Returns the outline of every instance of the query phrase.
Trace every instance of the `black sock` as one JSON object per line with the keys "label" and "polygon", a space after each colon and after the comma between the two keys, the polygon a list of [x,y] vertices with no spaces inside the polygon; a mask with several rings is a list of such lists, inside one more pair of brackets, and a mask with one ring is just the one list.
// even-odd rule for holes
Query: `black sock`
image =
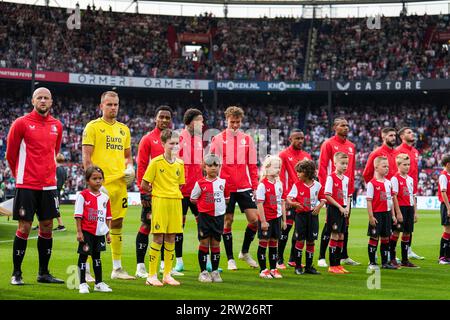
{"label": "black sock", "polygon": [[338,245],[337,240],[330,239],[329,250],[329,258],[330,266],[337,266],[337,262],[336,258]]}
{"label": "black sock", "polygon": [[287,225],[287,227],[284,231],[283,229],[278,242],[278,260],[279,264],[283,263],[284,261],[284,251],[288,241],[289,233],[292,227],[292,225]]}
{"label": "black sock", "polygon": [[250,245],[253,240],[254,240],[256,233],[256,226],[249,224],[248,223],[246,230],[245,229],[244,239],[241,251],[244,254],[249,252]]}
{"label": "black sock", "polygon": [[348,257],[347,244],[348,246],[348,235],[349,237],[348,230],[348,225],[344,234],[343,245],[343,247],[341,255],[341,259],[347,259]]}
{"label": "black sock", "polygon": [[39,258],[39,273],[40,275],[47,274],[49,273],[48,266],[52,251],[52,245],[53,241],[51,233],[39,233],[37,243]]}
{"label": "black sock", "polygon": [[330,235],[327,231],[327,225],[325,222],[321,237],[320,248],[319,259],[325,259],[326,252],[330,239]]}
{"label": "black sock", "polygon": [[387,240],[381,240],[380,250],[381,254],[382,262],[383,265],[387,263],[388,261],[389,245],[389,241]]}
{"label": "black sock", "polygon": [[86,262],[88,258],[88,255],[86,255],[80,254],[79,257],[78,262],[79,274],[80,284],[85,283],[86,283]]}
{"label": "black sock", "polygon": [[289,259],[288,261],[291,262],[295,262],[295,255],[296,255],[295,251],[295,247],[297,240],[295,234],[295,230],[292,235],[291,243],[291,247]]}
{"label": "black sock", "polygon": [[137,263],[145,263],[145,258],[149,241],[149,235],[141,232],[138,232],[136,238],[136,255]]}
{"label": "black sock", "polygon": [[207,260],[207,256],[209,253],[209,248],[205,246],[199,245],[198,254],[198,259],[201,272],[205,271],[206,269]]}
{"label": "black sock", "polygon": [[308,269],[312,267],[313,258],[314,254],[314,243],[312,244],[307,244],[306,247],[306,269]]}
{"label": "black sock", "polygon": [[257,252],[258,258],[258,262],[260,267],[260,271],[262,271],[266,269],[266,252],[267,242],[262,242],[260,241]]}
{"label": "black sock", "polygon": [[336,265],[336,266],[340,266],[340,261],[342,256],[343,246],[343,240],[339,240],[337,241],[338,245],[336,249],[335,257]]}
{"label": "black sock", "polygon": [[295,250],[295,254],[294,256],[295,260],[296,268],[300,268],[301,266],[302,257],[302,253],[304,246],[304,241],[296,241],[294,248]]}
{"label": "black sock", "polygon": [[13,258],[14,272],[21,272],[21,267],[23,259],[24,258],[27,246],[27,241],[28,235],[20,233],[18,230],[14,239],[13,248]]}
{"label": "black sock", "polygon": [[[392,234],[390,238],[389,244],[390,250],[390,260],[392,261],[396,259],[396,248],[398,240],[398,236],[393,234]],[[403,240],[402,242],[402,256],[403,254]]]}
{"label": "black sock", "polygon": [[375,264],[375,258],[377,250],[378,244],[378,239],[374,239],[370,238],[369,241],[368,246],[368,250],[369,260],[371,264]]}
{"label": "black sock", "polygon": [[224,229],[223,236],[223,241],[227,258],[228,260],[233,259],[234,259],[233,252],[233,241],[231,229]]}
{"label": "black sock", "polygon": [[449,254],[450,240],[447,239],[450,239],[450,234],[448,234],[444,232],[442,235],[440,249],[440,257],[438,258],[450,258]]}
{"label": "black sock", "polygon": [[92,257],[93,267],[95,278],[95,283],[97,284],[102,282],[102,268],[100,256],[100,252],[93,252]]}
{"label": "black sock", "polygon": [[403,239],[402,238],[401,245],[401,250],[402,258],[402,262],[405,262],[409,260],[408,257],[409,241],[403,241]]}
{"label": "black sock", "polygon": [[277,269],[276,268],[276,263],[278,259],[277,248],[277,246],[276,242],[274,243],[269,243],[269,265],[271,270]]}
{"label": "black sock", "polygon": [[218,269],[220,260],[220,247],[212,247],[211,250],[211,261],[212,271],[216,271]]}
{"label": "black sock", "polygon": [[177,259],[182,257],[183,249],[183,233],[178,233],[180,234],[176,234],[175,239],[175,251]]}

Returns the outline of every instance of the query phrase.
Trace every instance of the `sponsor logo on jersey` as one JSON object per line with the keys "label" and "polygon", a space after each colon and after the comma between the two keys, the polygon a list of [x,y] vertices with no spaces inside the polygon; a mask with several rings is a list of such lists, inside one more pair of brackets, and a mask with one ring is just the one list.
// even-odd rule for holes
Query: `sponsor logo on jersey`
{"label": "sponsor logo on jersey", "polygon": [[293,157],[289,157],[287,158],[291,161],[293,161]]}
{"label": "sponsor logo on jersey", "polygon": [[336,150],[340,149],[336,146],[334,146],[334,149]]}
{"label": "sponsor logo on jersey", "polygon": [[85,201],[86,205],[90,205],[91,202],[89,201]]}
{"label": "sponsor logo on jersey", "polygon": [[158,144],[158,140],[153,140],[153,142],[154,144]]}
{"label": "sponsor logo on jersey", "polygon": [[164,173],[165,170],[163,169],[159,169],[161,173]]}
{"label": "sponsor logo on jersey", "polygon": [[35,129],[35,125],[29,125],[29,128],[33,130]]}
{"label": "sponsor logo on jersey", "polygon": [[105,129],[100,129],[100,131],[101,133],[105,133]]}

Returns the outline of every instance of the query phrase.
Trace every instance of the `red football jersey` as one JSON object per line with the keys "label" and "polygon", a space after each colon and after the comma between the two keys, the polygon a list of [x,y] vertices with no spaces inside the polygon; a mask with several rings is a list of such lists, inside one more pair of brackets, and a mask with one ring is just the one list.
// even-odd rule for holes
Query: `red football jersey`
{"label": "red football jersey", "polygon": [[256,201],[263,203],[265,217],[267,221],[269,221],[279,217],[282,215],[282,202],[283,188],[281,183],[282,182],[278,180],[272,183],[265,177],[259,184],[256,193]]}
{"label": "red football jersey", "polygon": [[283,197],[285,200],[287,193],[291,190],[292,186],[295,182],[299,181],[295,167],[298,162],[302,160],[307,159],[312,160],[311,156],[306,152],[302,150],[297,150],[290,146],[278,154],[282,161],[280,172],[280,179],[282,183],[284,192]]}
{"label": "red football jersey", "polygon": [[373,212],[384,212],[391,211],[392,205],[391,184],[389,180],[385,179],[382,183],[374,178],[367,184],[367,200],[372,200],[372,208]]}
{"label": "red football jersey", "polygon": [[305,209],[297,209],[296,212],[308,212],[313,210],[317,206],[319,201],[326,200],[322,187],[320,183],[314,180],[312,184],[308,186],[303,181],[295,182],[287,197],[292,199],[295,201],[300,203]]}
{"label": "red football jersey", "polygon": [[211,216],[219,216],[225,214],[226,208],[226,204],[225,200],[230,198],[230,193],[224,179],[218,178],[211,181],[206,178],[202,178],[196,182],[190,196],[191,201],[196,199],[197,201],[198,212],[205,213]]}
{"label": "red football jersey", "polygon": [[383,144],[383,145],[372,152],[369,156],[367,161],[366,166],[363,172],[363,178],[366,183],[370,181],[374,176],[374,161],[377,157],[382,156],[386,157],[388,159],[389,167],[389,171],[386,177],[389,180],[396,174],[398,170],[395,157],[396,159],[397,151],[394,149],[392,149],[387,146]]}
{"label": "red football jersey", "polygon": [[110,203],[109,197],[105,193],[94,194],[87,189],[85,189],[77,195],[75,205],[75,212],[74,214],[75,218],[81,218],[81,226],[82,230],[97,236],[106,235],[109,230],[106,221],[112,219]]}
{"label": "red football jersey", "polygon": [[392,194],[397,195],[397,199],[400,206],[414,206],[414,197],[417,192],[414,186],[414,180],[408,175],[404,178],[400,173],[396,173],[391,179],[392,189]]}
{"label": "red football jersey", "polygon": [[330,196],[337,202],[342,206],[348,206],[348,200],[349,178],[345,175],[341,178],[338,177],[336,173],[332,173],[331,175],[327,177],[325,188],[325,194]]}
{"label": "red football jersey", "polygon": [[440,175],[439,177],[438,190],[438,198],[441,203],[445,202],[444,201],[444,200],[441,193],[442,191],[446,191],[447,196],[449,199],[450,202],[450,190],[449,186],[450,182],[450,175],[447,171],[443,170]]}

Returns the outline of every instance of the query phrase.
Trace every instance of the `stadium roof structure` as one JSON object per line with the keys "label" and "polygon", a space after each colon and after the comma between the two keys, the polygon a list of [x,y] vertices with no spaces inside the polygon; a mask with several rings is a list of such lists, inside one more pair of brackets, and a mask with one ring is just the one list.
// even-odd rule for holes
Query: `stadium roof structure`
{"label": "stadium roof structure", "polygon": [[[424,2],[424,0],[360,0],[157,0],[158,2],[197,3],[201,3],[229,5],[305,5],[309,6],[314,5],[336,5],[369,4],[396,3],[420,2]],[[151,0],[142,0],[145,1],[153,1]]]}

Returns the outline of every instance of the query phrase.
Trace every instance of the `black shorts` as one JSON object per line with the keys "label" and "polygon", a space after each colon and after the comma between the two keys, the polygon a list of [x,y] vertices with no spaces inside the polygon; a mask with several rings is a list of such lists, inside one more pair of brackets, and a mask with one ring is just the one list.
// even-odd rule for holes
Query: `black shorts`
{"label": "black shorts", "polygon": [[142,207],[141,212],[141,222],[142,222],[150,226],[151,224],[151,220],[147,218],[147,215],[151,213],[151,203],[149,207]]}
{"label": "black shorts", "polygon": [[261,221],[258,221],[258,238],[261,239],[276,239],[278,240],[281,234],[281,217],[279,217],[268,221],[269,227],[268,225],[268,230],[263,232],[261,228]]}
{"label": "black shorts", "polygon": [[186,215],[189,208],[190,209],[192,213],[196,218],[198,215],[199,214],[197,205],[193,203],[190,201],[190,197],[184,197],[182,200],[182,207],[183,215]]}
{"label": "black shorts", "polygon": [[367,236],[375,238],[381,237],[386,238],[386,237],[390,237],[391,233],[392,225],[392,216],[390,211],[386,212],[375,212],[373,213],[374,217],[377,221],[376,227],[372,227],[369,222]]}
{"label": "black shorts", "polygon": [[412,206],[400,206],[400,210],[402,214],[403,220],[402,224],[397,221],[397,223],[395,226],[392,222],[392,231],[411,233],[414,231],[414,207]]}
{"label": "black shorts", "polygon": [[87,255],[91,255],[95,252],[99,252],[107,250],[106,249],[106,243],[105,236],[97,236],[90,233],[86,231],[83,231],[84,241],[85,242],[80,242],[78,248],[78,253],[81,254]]}
{"label": "black shorts", "polygon": [[319,220],[318,215],[312,215],[312,211],[308,212],[296,213],[295,218],[295,235],[297,240],[301,241],[305,240],[309,242],[314,241],[318,239],[319,224]]}
{"label": "black shorts", "polygon": [[293,208],[291,208],[286,210],[286,221],[288,222],[290,220],[295,221],[295,209]]}
{"label": "black shorts", "polygon": [[216,216],[211,216],[205,213],[198,213],[198,222],[197,226],[198,232],[198,239],[201,240],[212,237],[217,241],[221,241],[221,237],[223,233],[224,223],[224,215]]}
{"label": "black shorts", "polygon": [[442,202],[440,207],[441,219],[441,225],[445,226],[449,226],[450,224],[450,218],[448,217],[448,213],[446,205],[443,203]]}
{"label": "black shorts", "polygon": [[247,209],[257,209],[257,207],[256,203],[254,199],[254,191],[252,190],[246,190],[248,191],[236,192],[231,192],[230,195],[230,199],[226,209],[226,213],[228,213],[234,214],[236,204],[237,202],[242,212]]}
{"label": "black shorts", "polygon": [[334,232],[339,233],[345,233],[346,229],[346,219],[342,213],[340,212],[338,208],[332,205],[328,205],[327,208],[327,219],[326,217],[327,232],[330,233]]}
{"label": "black shorts", "polygon": [[20,188],[16,188],[13,206],[13,220],[23,220],[32,222],[36,213],[39,221],[51,220],[59,217],[59,203],[56,189],[54,190],[36,190]]}

